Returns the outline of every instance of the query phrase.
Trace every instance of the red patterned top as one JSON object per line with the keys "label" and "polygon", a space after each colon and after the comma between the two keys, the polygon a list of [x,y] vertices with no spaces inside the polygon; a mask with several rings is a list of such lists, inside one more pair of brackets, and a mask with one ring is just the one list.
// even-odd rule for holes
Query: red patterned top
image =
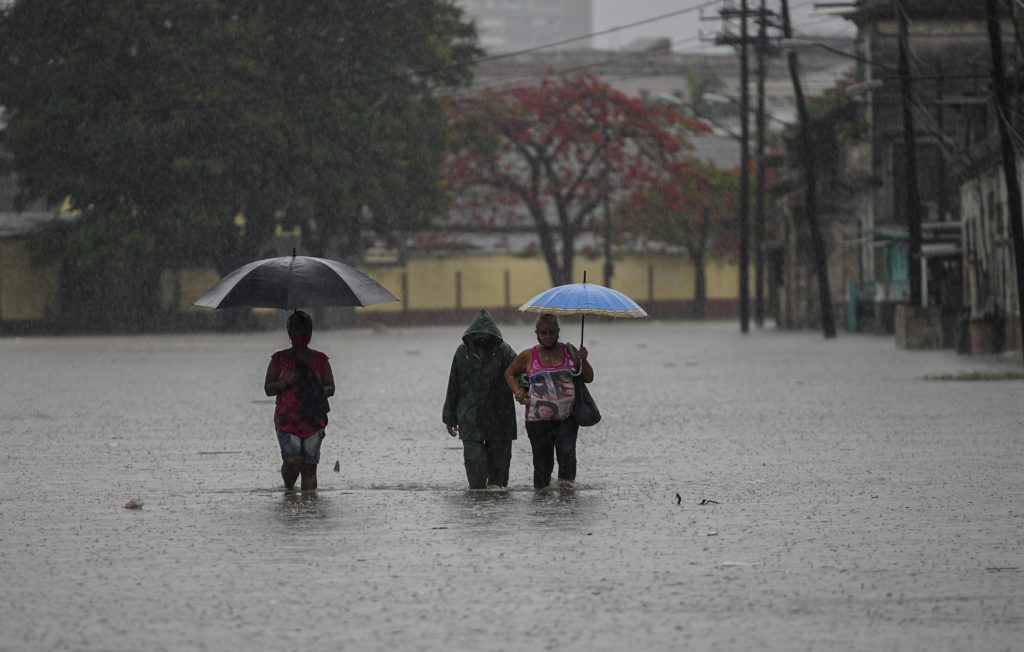
{"label": "red patterned top", "polygon": [[[284,390],[277,395],[274,417],[275,430],[296,435],[302,439],[318,432],[327,424],[326,416],[321,423],[312,423],[301,416],[300,408],[299,386],[293,385]],[[288,349],[273,353],[272,358],[272,363],[277,371],[276,380],[280,380],[291,373],[297,371],[294,355]],[[315,350],[309,349],[308,365],[322,379],[328,358],[326,354]]]}

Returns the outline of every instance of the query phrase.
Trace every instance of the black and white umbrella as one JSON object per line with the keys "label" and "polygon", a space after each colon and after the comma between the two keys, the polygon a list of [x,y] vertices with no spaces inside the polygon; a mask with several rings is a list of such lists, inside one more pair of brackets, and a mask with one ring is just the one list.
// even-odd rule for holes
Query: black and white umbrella
{"label": "black and white umbrella", "polygon": [[350,265],[334,260],[295,255],[294,250],[292,255],[255,261],[234,270],[219,281],[195,301],[193,305],[213,308],[260,307],[291,309],[337,306],[364,306],[399,300],[376,281]]}

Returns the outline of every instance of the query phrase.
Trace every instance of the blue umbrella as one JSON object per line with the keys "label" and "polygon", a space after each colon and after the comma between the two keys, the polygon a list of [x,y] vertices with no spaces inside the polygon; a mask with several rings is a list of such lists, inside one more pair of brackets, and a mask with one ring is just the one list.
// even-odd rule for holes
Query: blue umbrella
{"label": "blue umbrella", "polygon": [[593,315],[612,317],[643,318],[649,316],[635,301],[623,293],[608,287],[586,282],[586,275],[584,271],[584,282],[558,286],[540,293],[522,305],[519,310],[525,312],[546,313],[558,315],[581,315],[581,346],[583,341],[583,333],[585,315]]}

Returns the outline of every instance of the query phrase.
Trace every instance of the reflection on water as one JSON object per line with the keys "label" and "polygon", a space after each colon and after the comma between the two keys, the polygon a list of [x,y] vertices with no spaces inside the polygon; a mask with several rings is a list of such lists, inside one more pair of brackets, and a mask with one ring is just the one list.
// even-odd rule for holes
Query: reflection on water
{"label": "reflection on water", "polygon": [[591,520],[599,508],[600,500],[598,492],[585,490],[553,487],[538,491],[527,485],[520,485],[502,489],[446,491],[442,494],[445,507],[450,515],[449,520],[460,528],[472,530],[482,528],[486,532],[499,532],[503,529],[527,529],[546,532],[577,528]]}
{"label": "reflection on water", "polygon": [[329,520],[333,514],[332,501],[330,497],[313,492],[308,492],[297,490],[283,490],[281,498],[273,503],[273,509],[275,516],[279,523],[289,529],[296,528],[308,530],[318,530],[329,529],[332,525]]}

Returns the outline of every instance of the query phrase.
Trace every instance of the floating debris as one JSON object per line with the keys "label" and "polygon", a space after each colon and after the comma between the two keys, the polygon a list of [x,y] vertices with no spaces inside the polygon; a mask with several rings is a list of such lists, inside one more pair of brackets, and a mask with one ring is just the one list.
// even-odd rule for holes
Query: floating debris
{"label": "floating debris", "polygon": [[718,532],[716,531],[709,531],[707,534],[707,536],[711,537],[712,536],[718,536]]}
{"label": "floating debris", "polygon": [[717,501],[708,499],[703,499],[697,504],[702,505],[721,504]]}
{"label": "floating debris", "polygon": [[333,470],[336,472],[340,472],[340,460],[338,460],[334,466]]}
{"label": "floating debris", "polygon": [[681,505],[682,499],[680,494],[676,492],[675,496],[677,501],[677,505]]}
{"label": "floating debris", "polygon": [[131,499],[126,502],[123,507],[126,509],[140,509],[143,507],[144,501],[140,498],[136,499]]}

